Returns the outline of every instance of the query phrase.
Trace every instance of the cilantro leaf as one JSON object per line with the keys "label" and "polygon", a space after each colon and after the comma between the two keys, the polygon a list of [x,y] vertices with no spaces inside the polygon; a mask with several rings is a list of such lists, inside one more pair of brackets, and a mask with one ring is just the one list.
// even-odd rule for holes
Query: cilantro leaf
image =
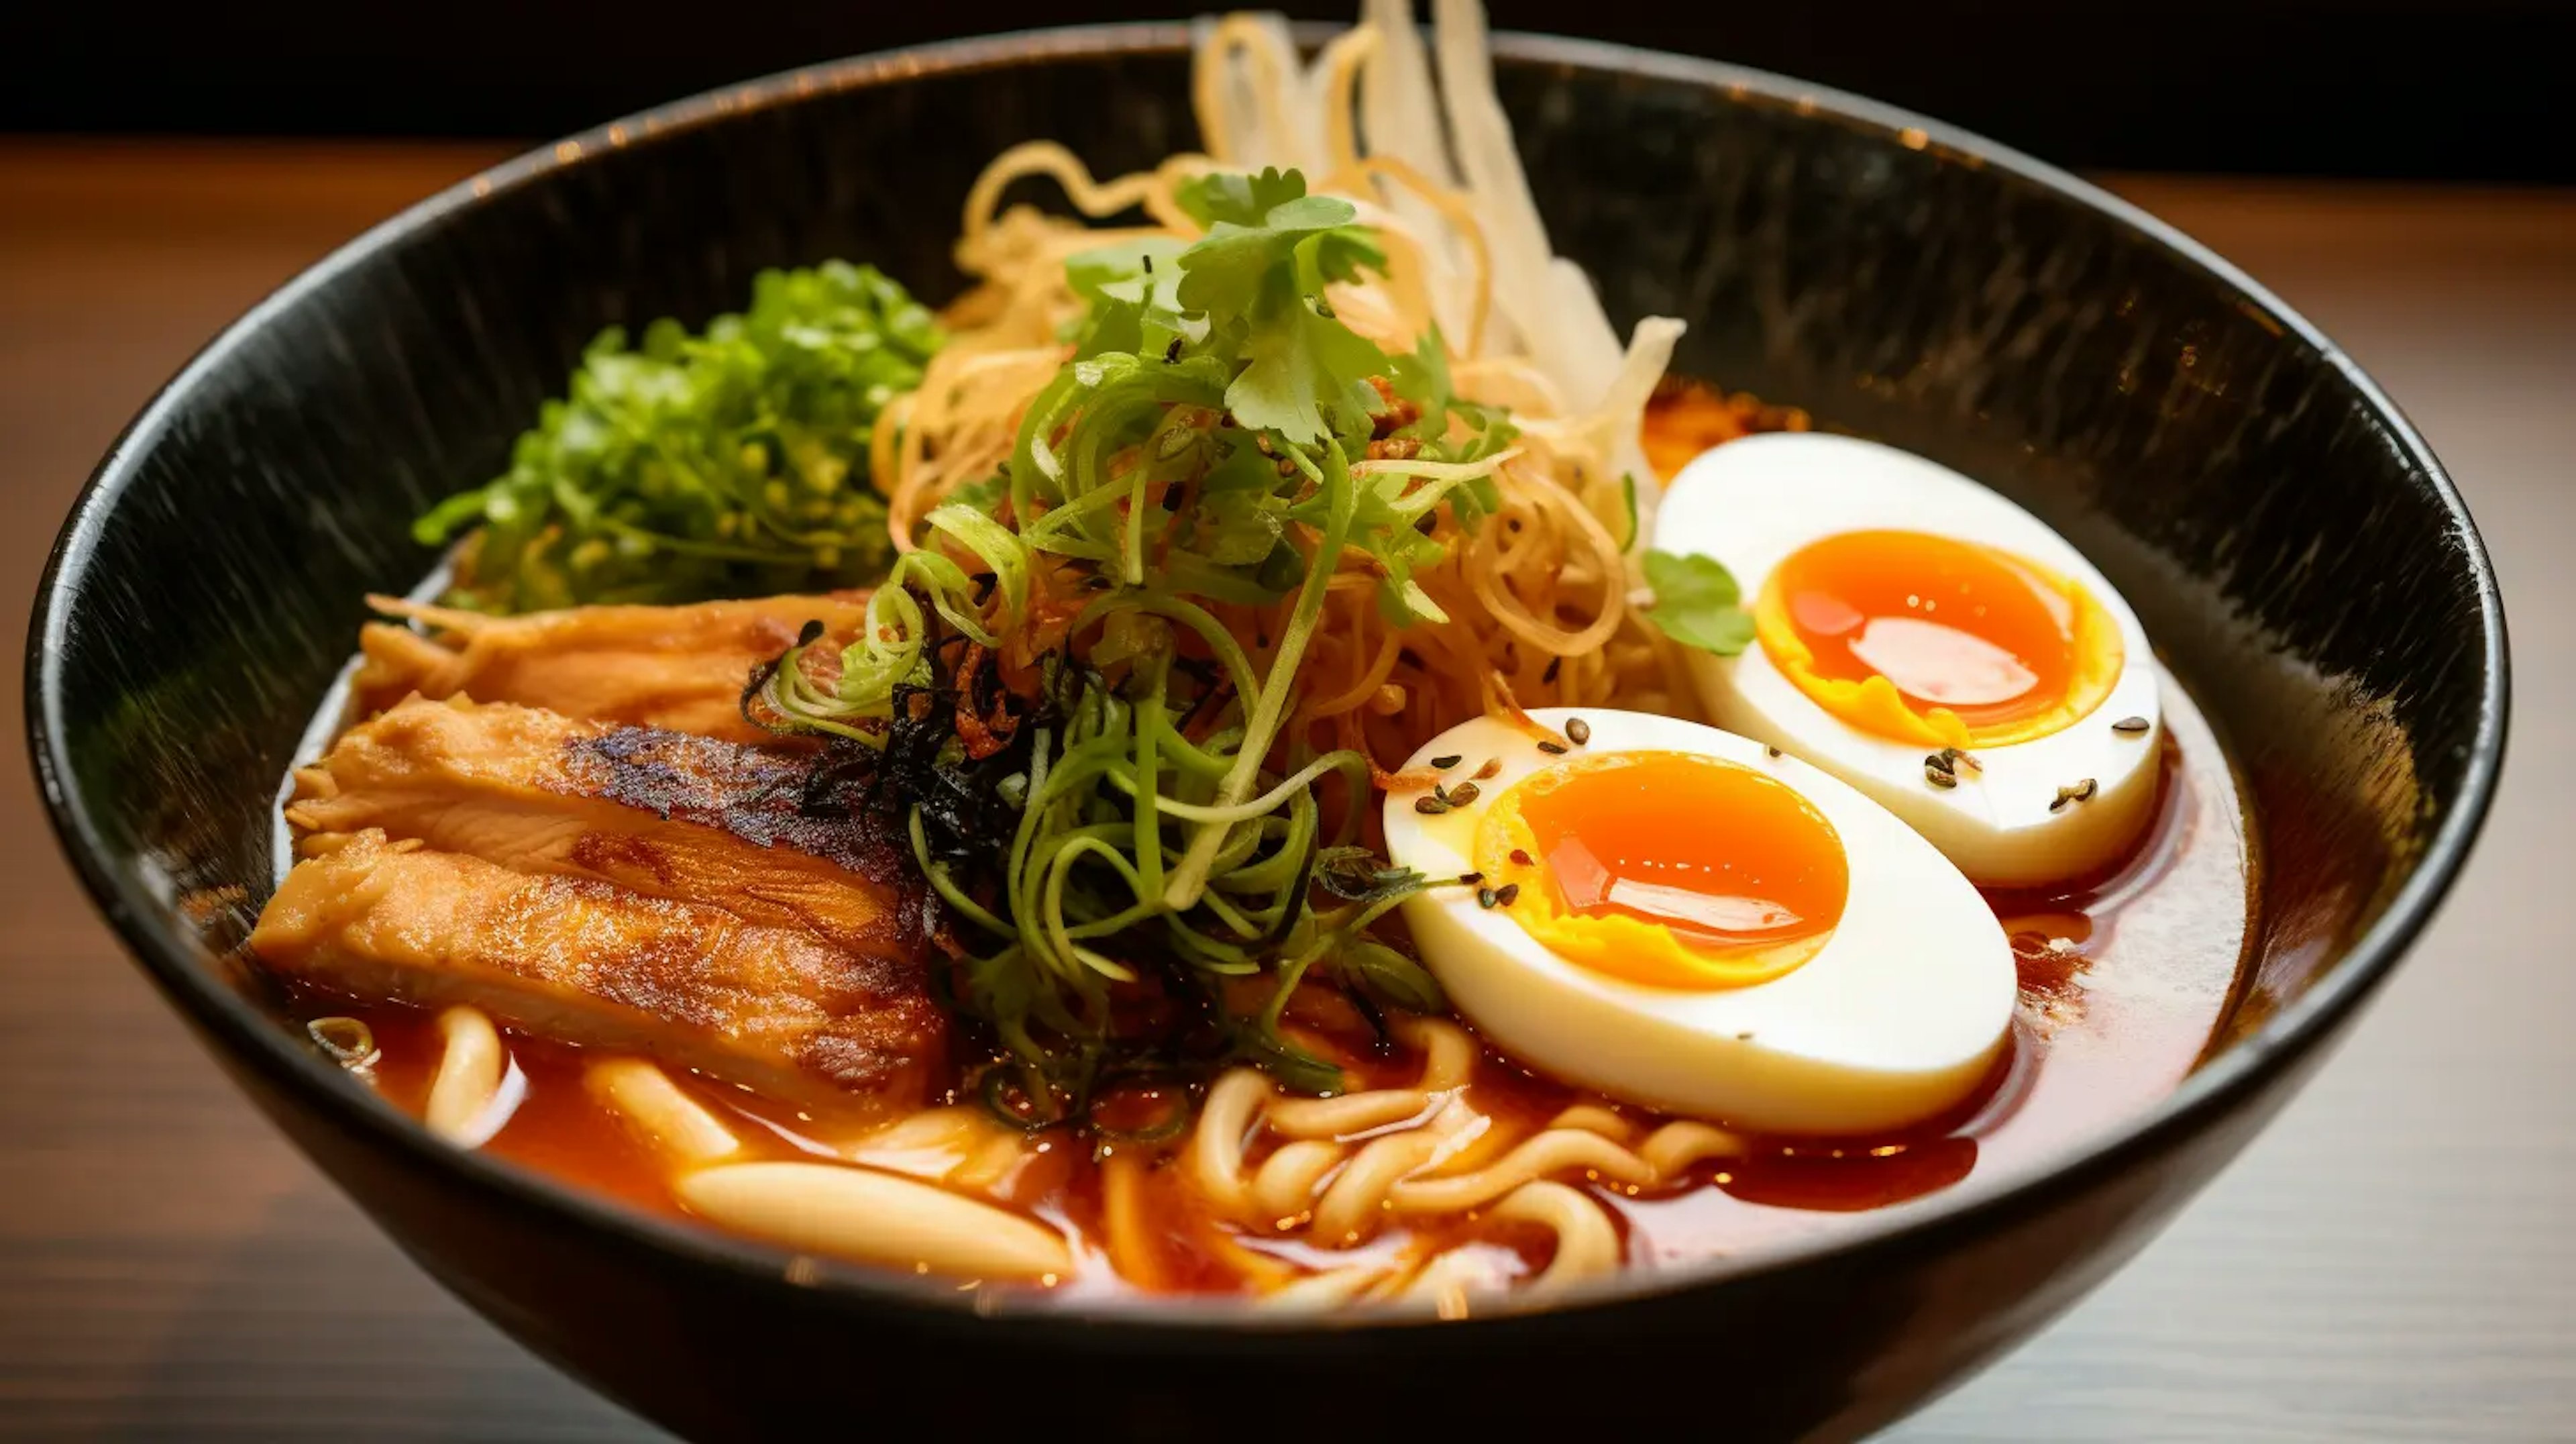
{"label": "cilantro leaf", "polygon": [[1657,599],[1647,615],[1668,636],[1680,643],[1723,656],[1739,655],[1756,635],[1753,620],[1740,606],[1739,585],[1723,565],[1707,556],[1650,551],[1644,561],[1645,576]]}
{"label": "cilantro leaf", "polygon": [[1090,304],[1087,317],[1073,328],[1078,360],[1119,353],[1163,355],[1175,339],[1194,342],[1206,334],[1205,320],[1184,315],[1177,293],[1183,275],[1177,262],[1186,245],[1170,237],[1152,236],[1127,244],[1083,252],[1068,258],[1065,270],[1069,286]]}
{"label": "cilantro leaf", "polygon": [[[1368,381],[1391,365],[1382,351],[1332,315],[1322,296],[1324,285],[1384,267],[1384,254],[1370,233],[1354,225],[1356,209],[1340,198],[1305,195],[1303,175],[1293,171],[1239,179],[1241,186],[1219,186],[1211,176],[1197,199],[1213,218],[1208,235],[1177,257],[1182,277],[1172,296],[1182,310],[1204,319],[1206,345],[1244,363],[1226,390],[1226,405],[1244,427],[1269,431],[1296,445],[1315,445],[1331,435],[1362,436],[1381,402]],[[1255,225],[1236,219],[1266,201]]]}
{"label": "cilantro leaf", "polygon": [[1446,437],[1450,408],[1455,398],[1446,356],[1446,345],[1435,323],[1424,331],[1412,353],[1394,357],[1389,378],[1396,391],[1419,408],[1418,418],[1412,430],[1419,439],[1432,443]]}
{"label": "cilantro leaf", "polygon": [[1284,173],[1275,168],[1267,168],[1258,175],[1230,172],[1214,172],[1185,181],[1176,190],[1176,199],[1182,210],[1205,227],[1225,222],[1243,226],[1257,226],[1275,207],[1307,195],[1303,174],[1293,169]]}
{"label": "cilantro leaf", "polygon": [[[1243,425],[1274,430],[1293,443],[1314,444],[1358,418],[1362,430],[1378,399],[1366,380],[1384,368],[1385,356],[1376,346],[1292,295],[1270,298],[1260,314],[1266,323],[1255,328],[1245,344],[1247,365],[1225,392],[1229,408]],[[1330,405],[1342,426],[1336,427],[1322,412]]]}

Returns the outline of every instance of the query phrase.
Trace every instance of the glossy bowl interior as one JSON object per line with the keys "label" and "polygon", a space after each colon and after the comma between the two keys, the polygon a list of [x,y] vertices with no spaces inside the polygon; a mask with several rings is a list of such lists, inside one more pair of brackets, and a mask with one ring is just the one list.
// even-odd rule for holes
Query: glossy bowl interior
{"label": "glossy bowl interior", "polygon": [[2244,987],[2204,1065],[2169,1103],[2046,1170],[1860,1220],[1838,1241],[1624,1278],[1557,1312],[1444,1325],[1338,1326],[1179,1303],[1092,1317],[986,1307],[944,1285],[825,1266],[631,1217],[482,1158],[452,1153],[374,1102],[284,1026],[237,946],[270,886],[280,776],[314,705],[350,653],[367,590],[405,590],[432,562],[406,525],[432,499],[487,476],[600,327],[739,307],[757,269],[835,257],[870,260],[936,299],[959,284],[947,255],[965,191],[986,159],[1017,140],[1055,137],[1109,175],[1190,146],[1184,30],[1142,26],[1013,37],[825,67],[691,100],[540,151],[434,199],[347,247],[244,318],[192,364],[117,443],[59,542],[29,646],[33,750],[68,852],[149,973],[251,1095],[431,1272],[533,1348],[636,1409],[699,1437],[755,1437],[835,1407],[857,1422],[1059,1428],[1067,1412],[1133,1437],[1296,1434],[1418,1417],[1448,1425],[1661,1422],[1669,1390],[1527,1385],[1589,1363],[1635,1381],[1672,1369],[1746,1437],[1841,1437],[1891,1419],[2030,1331],[2125,1259],[2276,1109],[2408,943],[2465,855],[2501,764],[2506,655],[2494,581],[2457,495],[2405,421],[2328,342],[2233,270],[2143,216],[2068,177],[1918,118],[1758,73],[1604,47],[1506,37],[1500,85],[1552,235],[1594,275],[1616,320],[1660,311],[1690,322],[1677,367],[1944,461],[2024,503],[2082,547],[2129,599],[2241,764],[2266,880]]}

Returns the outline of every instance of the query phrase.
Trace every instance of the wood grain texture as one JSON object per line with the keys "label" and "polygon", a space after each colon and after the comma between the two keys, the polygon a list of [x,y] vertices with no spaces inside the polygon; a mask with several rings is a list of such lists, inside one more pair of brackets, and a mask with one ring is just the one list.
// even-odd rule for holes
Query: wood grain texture
{"label": "wood grain texture", "polygon": [[[2559,905],[2576,778],[2554,768],[2576,695],[2576,502],[2576,196],[2139,180],[2124,190],[2232,257],[2322,324],[2397,396],[2454,470],[2496,555],[2516,632],[2515,766],[2478,859],[2424,945],[2322,1077],[2160,1243],[2047,1335],[1895,1432],[1897,1440],[2525,1440],[2576,1436],[2576,1087],[2565,1020],[2576,1013],[2576,924]],[[534,1362],[430,1285],[238,1100],[121,957],[57,857],[21,763],[0,782],[0,1168],[0,1436],[54,1439],[636,1439],[650,1432]],[[150,390],[229,317],[342,238],[493,157],[477,148],[0,145],[0,603],[18,636],[47,543],[86,470]]]}

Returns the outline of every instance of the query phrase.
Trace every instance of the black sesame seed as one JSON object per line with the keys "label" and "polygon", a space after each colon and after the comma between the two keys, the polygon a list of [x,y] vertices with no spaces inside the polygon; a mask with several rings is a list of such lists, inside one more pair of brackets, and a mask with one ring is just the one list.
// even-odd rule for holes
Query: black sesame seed
{"label": "black sesame seed", "polygon": [[1537,744],[1539,751],[1552,755],[1565,755],[1569,749],[1565,745],[1552,741],[1542,741]]}
{"label": "black sesame seed", "polygon": [[1926,782],[1934,788],[1943,790],[1952,789],[1958,785],[1955,774],[1938,767],[1927,765],[1924,774]]}
{"label": "black sesame seed", "polygon": [[2124,734],[2143,734],[2149,730],[2151,725],[2144,716],[2128,716],[2112,723],[2113,731]]}
{"label": "black sesame seed", "polygon": [[1415,799],[1414,810],[1418,813],[1426,815],[1439,815],[1450,810],[1450,804],[1436,795],[1426,795]]}
{"label": "black sesame seed", "polygon": [[1453,806],[1465,806],[1477,800],[1480,790],[1473,781],[1461,783],[1449,790],[1447,795],[1449,803]]}
{"label": "black sesame seed", "polygon": [[1775,746],[1766,745],[1764,749],[1766,757],[1773,759],[1781,758],[1784,754],[1782,750]]}
{"label": "black sesame seed", "polygon": [[1520,885],[1512,882],[1494,891],[1495,904],[1508,907],[1516,900],[1520,892]]}
{"label": "black sesame seed", "polygon": [[1430,765],[1435,769],[1446,770],[1456,766],[1463,758],[1459,753],[1431,758]]}
{"label": "black sesame seed", "polygon": [[1925,766],[1955,775],[1958,769],[1963,766],[1970,772],[1982,772],[1982,765],[1974,756],[1959,748],[1947,747],[1927,757]]}
{"label": "black sesame seed", "polygon": [[1588,722],[1579,717],[1568,719],[1564,731],[1568,739],[1577,746],[1586,745],[1591,739],[1592,732]]}
{"label": "black sesame seed", "polygon": [[2091,800],[2098,790],[2097,779],[2085,778],[2076,784],[2060,787],[2049,808],[2050,813],[2060,812],[2069,802],[2085,802]]}
{"label": "black sesame seed", "polygon": [[1481,872],[1471,871],[1460,874],[1457,880],[1459,884],[1471,886],[1481,884],[1484,880],[1484,876]]}
{"label": "black sesame seed", "polygon": [[1480,888],[1477,894],[1477,898],[1480,908],[1490,909],[1497,905],[1497,894],[1495,890],[1490,888]]}
{"label": "black sesame seed", "polygon": [[1563,660],[1562,656],[1551,657],[1543,673],[1542,679],[1543,684],[1553,685],[1557,680]]}

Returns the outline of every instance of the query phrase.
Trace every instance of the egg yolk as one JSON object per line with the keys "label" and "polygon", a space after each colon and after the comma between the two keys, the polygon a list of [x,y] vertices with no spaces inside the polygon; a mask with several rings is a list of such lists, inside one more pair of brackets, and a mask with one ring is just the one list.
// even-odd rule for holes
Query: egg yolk
{"label": "egg yolk", "polygon": [[1903,742],[1966,748],[2007,745],[2047,736],[2079,721],[2106,698],[2122,671],[2123,649],[2117,625],[2081,585],[2020,556],[1995,548],[1922,532],[1868,529],[1823,537],[1788,556],[1767,577],[1754,609],[1758,640],[1772,663],[1818,705],[1861,730]]}
{"label": "egg yolk", "polygon": [[1695,754],[1643,750],[1577,758],[1532,775],[1493,801],[1478,828],[1476,853],[1484,884],[1530,936],[1566,961],[1629,981],[1678,989],[1705,990],[1747,986],[1783,975],[1819,952],[1841,918],[1850,881],[1840,837],[1821,813],[1795,789],[1756,769]]}

